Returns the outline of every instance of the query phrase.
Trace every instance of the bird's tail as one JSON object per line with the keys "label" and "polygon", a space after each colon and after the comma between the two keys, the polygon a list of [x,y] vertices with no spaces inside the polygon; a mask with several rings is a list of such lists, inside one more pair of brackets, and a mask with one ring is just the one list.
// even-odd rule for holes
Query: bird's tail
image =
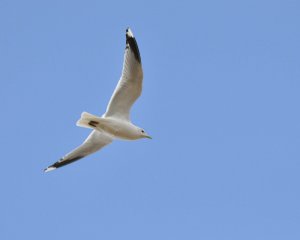
{"label": "bird's tail", "polygon": [[81,127],[88,128],[97,129],[97,131],[99,127],[99,123],[101,119],[101,118],[86,112],[84,112],[81,114],[81,118],[77,121],[76,125]]}

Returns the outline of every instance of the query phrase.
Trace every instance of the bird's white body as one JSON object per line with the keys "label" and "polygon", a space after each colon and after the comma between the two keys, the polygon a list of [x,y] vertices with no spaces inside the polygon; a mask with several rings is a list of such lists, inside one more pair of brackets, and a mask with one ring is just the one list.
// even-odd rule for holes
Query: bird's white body
{"label": "bird's white body", "polygon": [[85,127],[94,129],[95,130],[101,132],[105,132],[111,136],[112,138],[116,138],[126,140],[134,140],[145,137],[148,137],[142,134],[141,133],[141,129],[133,124],[129,121],[123,119],[112,117],[98,117],[88,113],[84,112],[81,116],[81,119],[77,122],[77,126]]}
{"label": "bird's white body", "polygon": [[92,128],[93,130],[87,138],[81,145],[47,168],[46,167],[45,172],[51,171],[57,168],[67,165],[97,151],[109,144],[115,139],[134,140],[141,138],[151,138],[144,130],[132,124],[130,120],[130,109],[133,104],[142,93],[143,73],[141,59],[137,43],[132,32],[129,28],[126,31],[126,45],[122,72],[121,77],[117,85],[107,106],[106,112],[100,117],[84,112],[82,113],[81,118],[77,121],[77,126]]}

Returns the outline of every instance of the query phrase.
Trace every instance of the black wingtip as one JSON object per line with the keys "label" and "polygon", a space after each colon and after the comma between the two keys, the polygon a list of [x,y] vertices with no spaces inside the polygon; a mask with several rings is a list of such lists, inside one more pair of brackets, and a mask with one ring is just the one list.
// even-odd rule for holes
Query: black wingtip
{"label": "black wingtip", "polygon": [[129,29],[131,28],[127,28],[126,31],[126,49],[129,45],[130,48],[133,52],[136,60],[140,63],[141,63],[141,58],[139,50],[136,39],[135,38],[131,30]]}
{"label": "black wingtip", "polygon": [[133,33],[129,27],[126,29],[126,37],[129,38],[134,38],[134,37]]}
{"label": "black wingtip", "polygon": [[44,171],[45,173],[56,169],[57,168],[52,165],[44,169]]}
{"label": "black wingtip", "polygon": [[84,157],[85,156],[76,156],[78,157],[71,158],[66,160],[64,159],[63,158],[56,162],[52,165],[48,167],[45,170],[44,168],[44,172],[48,172],[56,169],[69,164],[74,162]]}

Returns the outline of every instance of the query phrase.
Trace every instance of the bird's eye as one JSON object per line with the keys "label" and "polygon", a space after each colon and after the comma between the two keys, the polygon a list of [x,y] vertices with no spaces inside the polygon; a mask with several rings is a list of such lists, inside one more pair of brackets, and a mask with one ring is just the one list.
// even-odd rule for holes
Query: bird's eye
{"label": "bird's eye", "polygon": [[144,133],[144,130],[141,130],[142,133]]}

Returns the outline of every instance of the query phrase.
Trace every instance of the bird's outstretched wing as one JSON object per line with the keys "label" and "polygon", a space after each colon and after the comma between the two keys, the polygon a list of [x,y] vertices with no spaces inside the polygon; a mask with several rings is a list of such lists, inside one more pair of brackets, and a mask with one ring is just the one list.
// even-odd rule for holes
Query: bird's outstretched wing
{"label": "bird's outstretched wing", "polygon": [[81,145],[66,155],[58,161],[53,164],[45,169],[43,171],[48,172],[76,161],[80,159],[97,151],[103,147],[109,144],[113,141],[113,138],[109,135],[105,133],[94,130]]}
{"label": "bird's outstretched wing", "polygon": [[121,77],[115,89],[107,107],[106,112],[103,116],[107,117],[111,116],[127,120],[130,120],[130,109],[133,104],[136,100],[141,94],[142,88],[143,73],[140,54],[136,40],[131,30],[128,28],[126,31],[126,45],[122,72]]}

